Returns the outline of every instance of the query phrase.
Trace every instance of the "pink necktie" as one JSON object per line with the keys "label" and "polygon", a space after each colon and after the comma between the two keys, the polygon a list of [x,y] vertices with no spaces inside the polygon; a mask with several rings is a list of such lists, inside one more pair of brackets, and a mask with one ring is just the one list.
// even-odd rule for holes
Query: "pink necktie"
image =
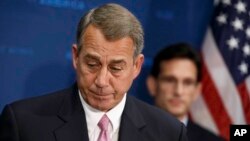
{"label": "pink necktie", "polygon": [[110,141],[107,133],[108,131],[107,132],[108,129],[109,119],[105,113],[99,122],[98,125],[101,131],[100,133],[97,141]]}

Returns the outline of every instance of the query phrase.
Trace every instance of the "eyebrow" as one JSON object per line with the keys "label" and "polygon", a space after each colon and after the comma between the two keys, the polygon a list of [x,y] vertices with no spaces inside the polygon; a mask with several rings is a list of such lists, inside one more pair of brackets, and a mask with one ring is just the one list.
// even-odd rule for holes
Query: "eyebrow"
{"label": "eyebrow", "polygon": [[[83,57],[86,59],[95,60],[100,61],[100,57],[93,54],[87,54]],[[126,65],[126,61],[123,59],[114,59],[110,61],[110,64],[117,64]]]}
{"label": "eyebrow", "polygon": [[126,65],[126,62],[122,59],[116,59],[118,60],[113,60],[109,63],[114,64],[119,64]]}
{"label": "eyebrow", "polygon": [[83,57],[86,59],[99,60],[100,60],[100,57],[97,56],[92,54],[87,54]]}

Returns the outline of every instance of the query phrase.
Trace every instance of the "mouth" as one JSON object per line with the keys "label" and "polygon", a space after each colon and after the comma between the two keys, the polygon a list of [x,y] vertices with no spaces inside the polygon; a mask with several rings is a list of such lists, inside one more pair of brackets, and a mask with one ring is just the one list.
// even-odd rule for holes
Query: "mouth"
{"label": "mouth", "polygon": [[92,94],[97,96],[100,97],[106,97],[114,94],[115,93],[110,93],[101,91],[97,91],[89,90]]}
{"label": "mouth", "polygon": [[182,100],[178,99],[171,99],[170,102],[172,105],[177,106],[182,104]]}

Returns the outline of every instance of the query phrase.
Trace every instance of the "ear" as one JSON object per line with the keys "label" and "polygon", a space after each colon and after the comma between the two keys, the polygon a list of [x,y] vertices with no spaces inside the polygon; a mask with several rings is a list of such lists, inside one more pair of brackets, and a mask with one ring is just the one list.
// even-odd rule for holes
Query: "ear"
{"label": "ear", "polygon": [[144,62],[144,55],[143,54],[139,54],[136,58],[134,66],[134,70],[133,74],[134,78],[133,76],[134,80],[139,74],[141,70],[143,62]]}
{"label": "ear", "polygon": [[149,92],[152,97],[155,97],[156,93],[156,87],[157,83],[156,85],[156,79],[152,76],[151,75],[149,76],[148,77],[146,81],[147,87]]}
{"label": "ear", "polygon": [[73,44],[72,47],[72,61],[74,69],[77,69],[78,55],[78,48],[76,44]]}
{"label": "ear", "polygon": [[198,96],[200,95],[202,90],[202,86],[201,82],[199,82],[196,87],[196,91],[194,96],[193,101],[197,100]]}

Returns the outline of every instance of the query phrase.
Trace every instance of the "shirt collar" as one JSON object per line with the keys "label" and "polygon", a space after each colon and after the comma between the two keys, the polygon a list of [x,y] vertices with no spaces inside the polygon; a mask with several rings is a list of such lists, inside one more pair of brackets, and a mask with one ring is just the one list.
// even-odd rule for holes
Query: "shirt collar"
{"label": "shirt collar", "polygon": [[[97,126],[97,125],[99,121],[105,113],[105,112],[98,110],[92,107],[88,104],[86,102],[83,98],[79,89],[78,93],[83,107],[85,112],[88,131],[90,133],[92,133]],[[115,131],[119,129],[120,125],[120,124],[122,113],[124,109],[126,100],[126,95],[128,94],[125,94],[122,99],[117,105],[107,112],[106,113],[110,121],[112,126],[112,130]]]}
{"label": "shirt collar", "polygon": [[188,122],[188,116],[186,116],[180,121],[186,126],[187,126]]}

